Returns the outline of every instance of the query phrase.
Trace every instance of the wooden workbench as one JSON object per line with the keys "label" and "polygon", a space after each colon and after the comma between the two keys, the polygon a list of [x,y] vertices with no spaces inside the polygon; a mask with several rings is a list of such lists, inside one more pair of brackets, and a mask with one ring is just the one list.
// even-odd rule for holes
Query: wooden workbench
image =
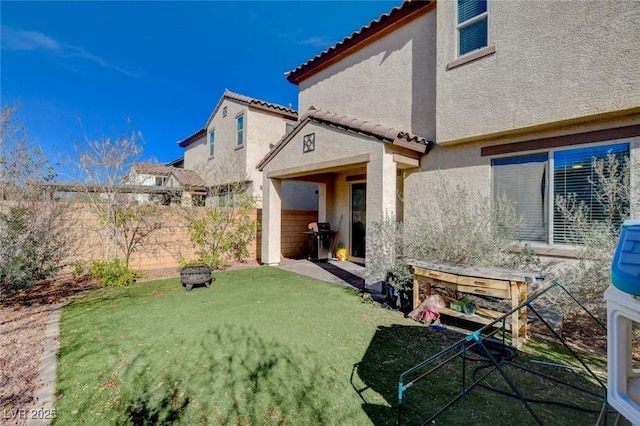
{"label": "wooden workbench", "polygon": [[[497,268],[480,268],[464,267],[447,264],[410,259],[406,262],[413,267],[414,273],[413,296],[413,309],[417,308],[421,304],[420,291],[420,284],[425,285],[425,296],[431,294],[433,287],[438,287],[452,289],[464,294],[510,300],[510,310],[525,302],[527,297],[527,285],[535,281],[536,275],[529,272]],[[506,327],[511,332],[513,345],[519,348],[526,341],[527,331],[526,306],[515,312],[507,320]],[[447,315],[486,325],[505,313],[479,307],[474,314],[468,314],[445,307],[439,310],[441,314]]]}

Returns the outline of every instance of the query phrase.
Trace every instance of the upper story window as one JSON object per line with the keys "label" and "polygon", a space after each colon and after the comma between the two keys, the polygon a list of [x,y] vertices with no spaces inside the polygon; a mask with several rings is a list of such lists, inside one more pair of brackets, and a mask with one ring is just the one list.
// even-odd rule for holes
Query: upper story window
{"label": "upper story window", "polygon": [[213,130],[209,132],[208,136],[209,156],[210,157],[214,157],[215,151],[215,131]]}
{"label": "upper story window", "polygon": [[[579,244],[583,242],[576,226],[607,226],[620,227],[624,218],[624,212],[628,212],[629,207],[628,184],[630,171],[629,166],[630,143],[620,143],[591,146],[575,149],[561,149],[540,153],[492,160],[493,183],[492,188],[494,200],[504,197],[514,204],[516,215],[524,219],[524,224],[515,237],[521,240],[560,244]],[[567,203],[580,215],[578,223],[571,223],[561,211]],[[611,192],[610,183],[621,189],[619,197],[614,200],[609,200],[602,195]]]}
{"label": "upper story window", "polygon": [[286,122],[285,125],[285,133],[286,135],[290,134],[294,127],[294,124],[292,123]]}
{"label": "upper story window", "polygon": [[458,52],[458,57],[474,51],[488,46],[488,4],[487,0],[457,0],[457,19],[456,24]]}
{"label": "upper story window", "polygon": [[236,118],[237,140],[237,146],[239,146],[243,145],[244,141],[244,115],[241,115]]}
{"label": "upper story window", "polygon": [[155,186],[163,186],[165,181],[165,177],[160,176],[156,176],[155,179]]}

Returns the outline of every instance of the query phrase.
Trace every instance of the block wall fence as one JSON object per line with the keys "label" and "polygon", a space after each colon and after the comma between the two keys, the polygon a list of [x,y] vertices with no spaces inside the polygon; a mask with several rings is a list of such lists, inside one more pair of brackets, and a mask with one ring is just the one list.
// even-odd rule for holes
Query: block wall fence
{"label": "block wall fence", "polygon": [[[161,217],[162,227],[153,233],[148,243],[133,254],[130,260],[130,267],[141,271],[179,267],[179,259],[195,260],[195,248],[189,238],[189,226],[179,207],[167,206],[159,206]],[[113,242],[108,242],[107,233],[90,204],[73,203],[62,209],[66,229],[73,242],[69,255],[68,263],[98,259],[113,258],[115,250]],[[307,230],[308,223],[317,221],[317,210],[282,210],[282,257],[306,257],[307,237],[300,233]],[[261,261],[261,243],[262,233],[258,230],[256,237],[249,245],[249,260]],[[256,209],[251,213],[251,217],[261,222],[261,209]],[[6,208],[9,203],[0,203],[0,209]],[[196,207],[196,209],[203,211],[208,207]],[[118,258],[123,258],[122,252],[118,252]]]}

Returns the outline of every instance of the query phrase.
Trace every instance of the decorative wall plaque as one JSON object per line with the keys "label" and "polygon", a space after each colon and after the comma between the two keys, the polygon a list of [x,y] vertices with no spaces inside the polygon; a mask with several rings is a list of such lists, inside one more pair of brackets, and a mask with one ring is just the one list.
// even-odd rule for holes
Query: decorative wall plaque
{"label": "decorative wall plaque", "polygon": [[306,135],[303,138],[303,153],[305,153],[310,152],[315,150],[315,133],[310,134]]}

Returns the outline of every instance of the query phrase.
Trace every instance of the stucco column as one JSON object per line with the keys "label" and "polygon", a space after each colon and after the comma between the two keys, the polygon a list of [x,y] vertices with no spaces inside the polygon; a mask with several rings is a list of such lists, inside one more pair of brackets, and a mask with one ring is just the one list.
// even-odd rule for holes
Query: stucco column
{"label": "stucco column", "polygon": [[[366,235],[373,237],[377,231],[376,222],[380,223],[385,217],[385,215],[395,221],[396,213],[397,180],[396,175],[397,167],[392,154],[381,151],[371,158],[367,165],[367,178],[366,207],[367,211],[366,224]],[[373,255],[373,249],[371,244],[367,242],[365,248],[365,256],[368,258]],[[385,278],[383,277],[373,277],[369,281]]]}
{"label": "stucco column", "polygon": [[280,263],[281,247],[281,179],[268,178],[264,172],[263,179],[262,227],[262,237],[261,248],[262,246],[261,260],[263,264],[272,265]]}
{"label": "stucco column", "polygon": [[327,222],[327,185],[324,183],[318,183],[318,222]]}

